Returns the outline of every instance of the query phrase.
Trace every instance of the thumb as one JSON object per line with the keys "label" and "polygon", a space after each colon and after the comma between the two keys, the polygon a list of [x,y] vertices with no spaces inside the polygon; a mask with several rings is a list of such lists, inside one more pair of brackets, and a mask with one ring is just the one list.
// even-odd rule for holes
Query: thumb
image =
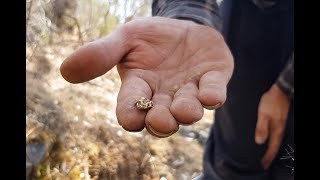
{"label": "thumb", "polygon": [[78,49],[65,60],[62,64],[60,68],[60,72],[64,79],[71,83],[79,83],[91,80],[104,74],[115,66],[124,56],[128,52],[125,47],[125,41],[126,37],[123,26],[119,26],[115,31],[111,33],[107,36],[103,38],[89,43],[83,46]]}

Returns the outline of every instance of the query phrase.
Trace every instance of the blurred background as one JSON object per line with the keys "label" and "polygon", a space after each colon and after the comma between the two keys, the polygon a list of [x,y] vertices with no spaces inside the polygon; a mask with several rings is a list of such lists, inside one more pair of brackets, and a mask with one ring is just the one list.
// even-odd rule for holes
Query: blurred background
{"label": "blurred background", "polygon": [[59,70],[60,65],[66,57],[83,44],[100,38],[108,34],[118,25],[139,17],[151,16],[151,0],[26,0],[26,25],[27,29],[26,48],[26,142],[26,179],[32,179],[49,180],[53,179],[88,180],[98,179],[113,180],[189,180],[201,173],[202,167],[203,146],[208,135],[210,125],[213,123],[213,111],[205,111],[204,117],[198,122],[189,127],[180,126],[180,130],[169,138],[161,139],[150,136],[145,130],[137,133],[131,133],[124,131],[118,123],[115,114],[116,100],[120,85],[120,80],[115,68],[104,75],[89,82],[74,85],[67,82],[61,77]]}

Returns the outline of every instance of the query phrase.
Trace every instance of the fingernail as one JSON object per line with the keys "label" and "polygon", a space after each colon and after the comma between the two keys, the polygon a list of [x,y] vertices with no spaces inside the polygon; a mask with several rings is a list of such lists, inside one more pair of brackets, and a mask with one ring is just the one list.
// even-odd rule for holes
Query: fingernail
{"label": "fingernail", "polygon": [[255,142],[260,145],[264,143],[265,140],[263,140],[265,139],[260,136],[256,136],[255,138]]}
{"label": "fingernail", "polygon": [[188,126],[192,125],[200,120],[195,120],[189,123],[182,123],[177,121],[178,124],[184,126]]}
{"label": "fingernail", "polygon": [[169,133],[161,133],[155,130],[149,125],[147,125],[148,129],[155,135],[159,137],[164,138],[169,136],[173,134],[175,132],[173,131]]}
{"label": "fingernail", "polygon": [[205,108],[209,110],[214,110],[218,108],[219,106],[220,108],[221,103],[219,103],[213,106],[202,106]]}

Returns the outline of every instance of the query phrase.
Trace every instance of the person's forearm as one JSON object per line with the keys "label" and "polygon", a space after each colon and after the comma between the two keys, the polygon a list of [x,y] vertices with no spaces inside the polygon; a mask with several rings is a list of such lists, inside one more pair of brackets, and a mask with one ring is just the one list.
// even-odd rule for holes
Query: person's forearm
{"label": "person's forearm", "polygon": [[222,21],[219,11],[219,8],[216,0],[153,0],[152,7],[152,16],[159,16],[178,19],[182,19],[191,20],[197,23],[215,28],[216,30],[221,31]]}
{"label": "person's forearm", "polygon": [[289,99],[292,99],[294,96],[294,54],[293,52],[289,60],[287,65],[286,65],[284,69],[280,74],[276,82],[276,85],[281,89],[284,94],[286,94]]}

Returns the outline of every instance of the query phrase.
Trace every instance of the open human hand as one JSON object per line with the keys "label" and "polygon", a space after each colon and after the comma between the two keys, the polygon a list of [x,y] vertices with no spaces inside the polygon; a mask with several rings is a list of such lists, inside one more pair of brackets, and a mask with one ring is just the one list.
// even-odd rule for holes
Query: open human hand
{"label": "open human hand", "polygon": [[[122,84],[118,95],[116,113],[119,124],[127,131],[140,131],[146,128],[150,134],[159,137],[168,137],[178,130],[179,124],[188,125],[200,120],[203,115],[203,107],[210,109],[215,109],[223,105],[226,99],[226,88],[233,71],[233,58],[221,34],[212,28],[197,24],[191,21],[171,19],[160,17],[151,17],[134,20],[119,26],[111,33],[105,37],[80,47],[63,62],[60,69],[62,75],[69,83],[79,83],[91,80],[104,74],[117,65]],[[153,107],[147,111],[135,108],[135,100],[142,97],[153,100]]]}

